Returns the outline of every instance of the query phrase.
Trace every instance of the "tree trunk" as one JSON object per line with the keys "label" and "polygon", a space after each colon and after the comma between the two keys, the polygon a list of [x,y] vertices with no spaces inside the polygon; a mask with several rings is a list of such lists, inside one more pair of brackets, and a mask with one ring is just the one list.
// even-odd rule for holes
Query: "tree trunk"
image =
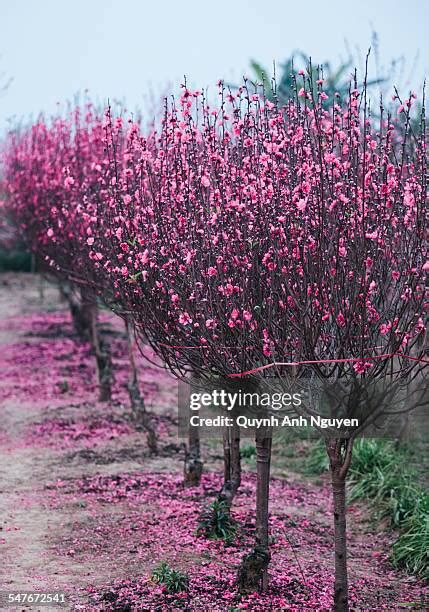
{"label": "tree trunk", "polygon": [[137,369],[135,361],[135,344],[132,335],[132,328],[129,320],[125,318],[125,326],[127,341],[130,369],[130,376],[127,386],[132,410],[135,421],[143,426],[147,434],[147,441],[150,453],[157,454],[157,436],[150,417],[145,408],[144,399],[140,392]]}
{"label": "tree trunk", "polygon": [[81,289],[81,299],[79,299],[75,290],[69,283],[59,283],[59,289],[61,294],[68,303],[72,319],[73,328],[75,332],[82,341],[90,342],[92,333],[91,328],[91,321],[92,315],[91,313],[92,305],[84,295],[84,293]]}
{"label": "tree trunk", "polygon": [[326,447],[330,462],[332,494],[333,494],[334,518],[334,545],[335,567],[334,596],[334,612],[348,612],[349,608],[348,597],[347,541],[346,522],[346,477],[352,459],[353,439],[330,439],[326,441]]}
{"label": "tree trunk", "polygon": [[223,441],[224,451],[224,480],[222,488],[218,496],[218,500],[226,502],[227,507],[230,508],[241,483],[241,470],[240,447],[240,430],[235,421],[233,427],[226,427],[224,431]]}
{"label": "tree trunk", "polygon": [[185,486],[198,486],[200,483],[203,466],[200,456],[200,442],[198,428],[189,425],[188,436],[188,448],[186,449],[184,469],[184,480]]}
{"label": "tree trunk", "polygon": [[91,322],[91,343],[96,361],[97,375],[99,386],[99,401],[103,402],[111,400],[112,370],[112,364],[109,344],[103,339],[99,333],[97,324],[98,314],[98,308],[94,296],[82,288],[82,307],[86,309],[90,314]]}
{"label": "tree trunk", "polygon": [[347,559],[346,522],[346,503],[345,478],[334,471],[332,473],[332,485],[334,508],[334,532],[335,554],[335,573],[334,596],[334,608],[335,612],[347,612],[349,608],[348,605],[348,582]]}
{"label": "tree trunk", "polygon": [[257,591],[266,591],[268,587],[268,567],[270,560],[268,522],[270,465],[272,438],[267,436],[265,431],[258,429],[256,435],[257,469],[256,514],[256,533],[254,550],[243,558],[237,577],[237,584],[240,591],[246,593]]}

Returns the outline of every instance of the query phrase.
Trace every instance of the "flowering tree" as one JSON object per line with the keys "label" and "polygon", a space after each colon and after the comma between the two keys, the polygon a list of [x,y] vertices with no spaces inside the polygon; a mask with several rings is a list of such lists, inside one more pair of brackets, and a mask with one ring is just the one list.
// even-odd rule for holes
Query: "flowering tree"
{"label": "flowering tree", "polygon": [[[78,108],[70,112],[66,118],[55,118],[49,126],[42,118],[30,130],[20,134],[12,134],[6,152],[6,184],[9,196],[8,203],[19,227],[33,250],[45,261],[48,268],[62,280],[72,283],[70,290],[66,284],[63,290],[69,291],[74,306],[73,286],[80,287],[82,299],[79,305],[80,320],[90,327],[92,342],[97,361],[100,384],[100,400],[109,399],[111,394],[111,362],[108,344],[97,334],[96,321],[96,294],[100,295],[110,306],[114,300],[103,265],[101,253],[95,250],[95,233],[102,235],[105,230],[106,213],[105,204],[108,200],[108,186],[114,182],[112,172],[116,171],[105,156],[105,134],[106,126],[103,115],[99,116],[89,104],[83,111]],[[129,393],[133,410],[147,430],[150,449],[156,452],[156,437],[139,390],[133,351],[132,333],[128,320],[126,326],[131,370]]]}
{"label": "flowering tree", "polygon": [[[104,343],[96,332],[96,306],[91,292],[83,288],[80,302],[74,288],[67,283],[73,278],[73,273],[83,262],[82,256],[76,260],[73,243],[78,233],[71,212],[80,195],[73,192],[73,186],[84,189],[84,185],[74,180],[73,174],[83,176],[93,154],[98,158],[94,145],[95,139],[84,147],[82,141],[91,134],[79,125],[80,116],[77,112],[67,120],[57,118],[50,127],[42,118],[28,130],[11,134],[5,153],[5,182],[8,195],[7,204],[20,231],[31,249],[48,270],[58,278],[63,291],[70,303],[76,329],[83,338],[91,340],[95,352],[100,385],[100,400],[105,401],[111,397],[111,369],[110,356]],[[71,145],[76,139],[76,149]],[[72,136],[74,124],[77,130]]]}
{"label": "flowering tree", "polygon": [[[361,91],[352,82],[347,100],[330,99],[310,66],[308,73],[301,71],[294,83],[294,96],[284,107],[245,86],[232,95],[220,84],[218,106],[211,107],[201,92],[192,92],[184,85],[179,108],[167,106],[161,130],[143,137],[137,124],[130,123],[124,139],[122,121],[112,121],[109,114],[101,127],[103,149],[88,167],[98,177],[90,180],[79,166],[70,174],[66,163],[62,189],[77,194],[54,227],[45,224],[41,237],[51,246],[57,242],[56,232],[66,226],[71,241],[77,227],[74,255],[82,254],[82,266],[90,266],[91,284],[132,319],[138,335],[150,344],[178,377],[238,379],[240,384],[251,384],[275,371],[283,378],[308,379],[308,375],[345,389],[340,408],[359,409],[368,398],[368,389],[390,380],[389,392],[373,393],[356,431],[344,431],[327,439],[332,476],[335,538],[335,609],[348,610],[345,516],[345,480],[356,435],[387,411],[385,399],[411,378],[424,361],[424,335],[427,317],[427,296],[423,281],[427,272],[426,171],[424,114],[419,135],[411,132],[410,117],[414,96],[399,102],[396,118],[381,109],[376,124],[372,119],[365,85]],[[269,545],[268,516],[271,432],[262,430],[256,436],[257,462],[256,539],[254,549],[243,558],[237,581],[242,591],[268,588]],[[239,483],[239,469],[227,469],[224,492],[230,502]],[[75,156],[81,155],[80,141],[74,145]],[[328,408],[333,413],[339,405],[332,403]],[[395,129],[399,117],[403,127]]]}
{"label": "flowering tree", "polygon": [[[404,126],[396,131],[396,121],[381,108],[377,126],[372,120],[365,85],[361,92],[352,82],[347,101],[341,104],[334,98],[328,111],[322,77],[314,82],[311,68],[307,76],[302,70],[292,98],[284,108],[243,88],[233,96],[220,88],[220,107],[211,109],[202,95],[184,88],[179,111],[174,106],[165,114],[163,128],[151,148],[140,138],[129,162],[130,175],[135,175],[139,187],[128,194],[125,223],[119,218],[118,231],[127,238],[127,263],[116,272],[115,287],[134,318],[138,332],[144,333],[178,377],[193,372],[201,376],[264,376],[273,365],[283,374],[293,365],[296,376],[304,376],[309,368],[319,379],[347,383],[358,406],[368,385],[392,373],[399,386],[422,362],[427,303],[423,279],[429,265],[424,258],[427,238],[424,116],[418,136],[409,130],[413,95],[398,106],[397,113]],[[333,479],[336,564],[335,608],[347,610],[347,591],[344,482],[351,456],[354,436],[346,435],[327,441]],[[266,587],[268,561],[268,497],[270,438],[258,435],[257,532],[255,550],[244,559],[238,580],[243,589]],[[365,429],[386,407],[382,402],[364,415],[359,431]]]}

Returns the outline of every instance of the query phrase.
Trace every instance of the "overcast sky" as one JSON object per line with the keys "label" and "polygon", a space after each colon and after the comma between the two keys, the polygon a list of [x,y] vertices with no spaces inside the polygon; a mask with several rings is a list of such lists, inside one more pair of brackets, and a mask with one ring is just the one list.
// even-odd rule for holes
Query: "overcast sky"
{"label": "overcast sky", "polygon": [[[220,78],[237,81],[248,69],[250,59],[254,57],[269,67],[274,60],[279,63],[295,49],[303,49],[317,61],[337,61],[347,56],[345,41],[354,49],[359,46],[362,56],[371,42],[371,32],[375,30],[379,33],[381,62],[387,64],[390,59],[404,55],[407,61],[405,76],[412,74],[412,86],[417,87],[428,73],[429,41],[428,30],[429,0],[324,0],[215,0],[67,0],[0,0],[0,72],[14,80],[0,99],[0,130],[4,129],[7,117],[25,118],[42,110],[52,113],[57,102],[72,98],[75,93],[88,89],[92,97],[102,101],[108,98],[126,100],[130,108],[137,106],[144,108],[150,89],[159,94],[181,83],[184,73],[193,85],[200,87],[213,84]],[[420,56],[416,65],[412,64],[417,52]],[[400,84],[405,87],[406,79]]]}

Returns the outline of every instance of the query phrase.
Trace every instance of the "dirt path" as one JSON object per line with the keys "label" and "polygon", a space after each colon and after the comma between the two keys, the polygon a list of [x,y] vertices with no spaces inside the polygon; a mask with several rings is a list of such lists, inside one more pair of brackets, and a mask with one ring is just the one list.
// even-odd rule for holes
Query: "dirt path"
{"label": "dirt path", "polygon": [[[0,396],[1,400],[0,441],[0,547],[0,590],[21,591],[71,590],[91,584],[101,584],[121,574],[122,570],[113,563],[107,566],[94,563],[87,567],[69,555],[54,553],[53,548],[69,530],[72,523],[86,522],[88,511],[78,505],[47,508],[46,500],[47,488],[52,482],[69,480],[86,475],[141,471],[143,463],[146,470],[156,472],[180,470],[180,462],[168,457],[148,458],[144,434],[136,431],[122,439],[111,437],[80,445],[78,438],[72,448],[61,448],[61,440],[51,448],[50,441],[37,445],[37,430],[32,432],[32,426],[50,417],[76,421],[91,414],[95,418],[108,412],[110,417],[123,415],[124,394],[119,392],[113,406],[94,403],[93,383],[78,397],[51,393],[47,398],[34,393],[44,378],[49,378],[52,386],[62,379],[59,372],[46,369],[50,356],[36,349],[40,342],[51,343],[54,357],[61,348],[55,335],[56,325],[60,323],[66,335],[71,333],[68,315],[56,289],[28,275],[22,275],[17,279],[10,275],[2,275],[0,290]],[[176,390],[174,381],[162,372],[154,369],[153,374],[157,393],[146,398],[150,406],[157,402],[157,409],[174,407]],[[53,325],[52,336],[47,339],[38,335],[41,312],[44,322]],[[23,360],[20,378],[13,363],[14,356]],[[31,349],[32,353],[29,361],[25,361],[25,351]],[[34,606],[19,609],[39,609]],[[26,378],[30,386],[26,390]]]}
{"label": "dirt path", "polygon": [[[273,539],[270,599],[237,599],[232,586],[240,557],[249,548],[254,532],[254,475],[247,473],[233,511],[242,528],[237,542],[229,546],[195,537],[198,514],[203,504],[212,499],[219,485],[219,473],[207,473],[200,488],[183,491],[181,481],[183,453],[175,428],[176,384],[162,369],[144,363],[144,392],[147,406],[157,417],[156,425],[162,436],[161,456],[149,457],[144,433],[134,426],[128,413],[125,387],[127,370],[120,330],[112,318],[105,317],[106,326],[110,324],[116,380],[112,404],[97,403],[93,362],[88,347],[75,344],[67,312],[55,288],[45,286],[42,301],[37,279],[26,274],[17,278],[3,274],[0,285],[0,591],[65,591],[73,595],[69,610],[144,610],[161,612],[178,609],[178,601],[147,581],[155,563],[164,559],[190,574],[191,592],[179,607],[192,611],[220,612],[235,609],[329,610],[332,554],[331,512],[328,489],[307,484],[297,475],[273,479],[271,501]],[[354,610],[398,610],[404,602],[421,602],[425,587],[416,579],[392,569],[388,561],[389,535],[378,533],[361,506],[350,507],[350,570]],[[211,448],[210,470],[219,469],[218,450]],[[20,606],[19,610],[50,609]],[[419,603],[406,609],[423,609]]]}

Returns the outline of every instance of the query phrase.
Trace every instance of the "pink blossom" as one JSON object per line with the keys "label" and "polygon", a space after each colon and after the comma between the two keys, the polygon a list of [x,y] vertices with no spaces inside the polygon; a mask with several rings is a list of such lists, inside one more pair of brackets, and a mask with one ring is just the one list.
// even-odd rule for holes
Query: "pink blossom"
{"label": "pink blossom", "polygon": [[306,200],[304,199],[300,199],[297,203],[297,208],[299,211],[304,212],[306,208]]}
{"label": "pink blossom", "polygon": [[336,320],[337,322],[340,327],[344,327],[346,323],[344,315],[341,312],[337,315]]}
{"label": "pink blossom", "polygon": [[353,369],[359,374],[363,374],[368,370],[372,368],[374,364],[370,361],[360,360],[353,365]]}
{"label": "pink blossom", "polygon": [[239,312],[235,307],[232,311],[231,315],[231,319],[235,321],[236,320],[237,320],[239,316]]}
{"label": "pink blossom", "polygon": [[183,325],[187,325],[193,322],[192,321],[192,320],[188,313],[185,311],[181,313],[179,317],[179,322]]}
{"label": "pink blossom", "polygon": [[383,335],[387,335],[389,332],[391,328],[391,323],[383,323],[380,327],[380,333]]}

